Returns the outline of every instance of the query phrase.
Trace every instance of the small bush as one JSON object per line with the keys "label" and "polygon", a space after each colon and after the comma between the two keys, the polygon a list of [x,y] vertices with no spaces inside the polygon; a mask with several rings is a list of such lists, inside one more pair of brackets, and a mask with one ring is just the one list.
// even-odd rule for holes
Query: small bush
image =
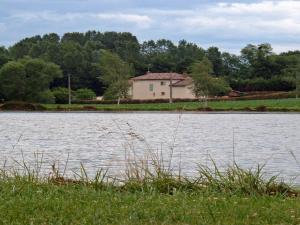
{"label": "small bush", "polygon": [[53,88],[52,92],[55,97],[55,103],[60,104],[64,104],[68,103],[69,95],[68,89],[66,88],[59,87],[54,89]]}
{"label": "small bush", "polygon": [[211,90],[211,95],[216,96],[224,96],[229,94],[232,89],[231,88],[227,82],[223,79],[222,78],[218,78],[217,80],[216,78],[213,84],[213,90]]}
{"label": "small bush", "polygon": [[36,98],[38,98],[38,102],[40,103],[49,104],[54,104],[55,102],[55,97],[53,93],[54,92],[49,91],[51,90],[47,90],[45,91],[40,93],[38,97]]}
{"label": "small bush", "polygon": [[96,95],[94,91],[90,89],[84,88],[85,89],[80,89],[76,90],[75,94],[75,98],[78,100],[92,100],[96,98]]}

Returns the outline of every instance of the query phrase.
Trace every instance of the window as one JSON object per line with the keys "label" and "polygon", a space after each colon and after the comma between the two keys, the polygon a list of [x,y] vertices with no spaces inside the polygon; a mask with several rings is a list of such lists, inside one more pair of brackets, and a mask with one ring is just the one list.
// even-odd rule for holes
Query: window
{"label": "window", "polygon": [[166,82],[165,81],[161,81],[161,86],[165,86],[166,84]]}
{"label": "window", "polygon": [[161,95],[164,96],[165,94],[165,92],[161,92]]}
{"label": "window", "polygon": [[155,85],[151,84],[149,86],[149,91],[152,91],[150,92],[154,91],[154,86]]}

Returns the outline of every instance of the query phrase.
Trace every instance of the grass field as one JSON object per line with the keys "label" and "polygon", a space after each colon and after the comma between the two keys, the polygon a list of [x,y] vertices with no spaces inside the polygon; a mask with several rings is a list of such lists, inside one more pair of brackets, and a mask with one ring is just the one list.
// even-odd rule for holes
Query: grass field
{"label": "grass field", "polygon": [[48,110],[72,110],[111,111],[183,111],[206,111],[204,110],[211,111],[209,110],[218,111],[296,111],[300,112],[300,99],[272,99],[270,100],[248,100],[226,101],[212,101],[208,103],[208,109],[205,109],[204,104],[199,102],[183,102],[170,104],[168,103],[159,103],[137,104],[123,104],[119,105],[113,104],[96,104],[84,105],[76,104],[70,105],[64,104],[60,105],[50,104],[42,105]]}
{"label": "grass field", "polygon": [[39,178],[34,171],[21,175],[15,172],[8,173],[4,170],[0,170],[0,224],[16,224],[20,225],[27,224],[38,225],[59,224],[63,225],[76,224],[80,225],[85,224],[162,224],[168,225],[179,224],[222,224],[226,225],[255,224],[263,225],[272,224],[300,224],[300,199],[298,190],[283,183],[278,182],[272,178],[265,180],[261,169],[254,170],[244,170],[235,165],[226,171],[212,170],[205,167],[199,168],[199,175],[193,179],[179,176],[174,176],[170,171],[158,166],[150,172],[145,166],[141,169],[140,165],[129,170],[129,175],[120,183],[115,183],[111,180],[106,179],[105,173],[98,173],[93,180],[84,175],[72,180],[62,177],[57,171],[45,178]]}
{"label": "grass field", "polygon": [[105,190],[95,190],[94,188],[83,185],[66,185],[62,186],[47,184],[40,184],[29,182],[13,180],[9,182],[0,182],[0,224],[16,224],[20,225],[27,224],[37,225],[60,224],[70,224],[74,225],[91,224],[171,224],[227,224],[225,225],[257,224],[261,225],[268,224],[300,224],[300,198],[288,198],[280,196],[250,196],[226,194],[187,193],[183,192],[179,192],[173,195],[155,193],[136,192]]}

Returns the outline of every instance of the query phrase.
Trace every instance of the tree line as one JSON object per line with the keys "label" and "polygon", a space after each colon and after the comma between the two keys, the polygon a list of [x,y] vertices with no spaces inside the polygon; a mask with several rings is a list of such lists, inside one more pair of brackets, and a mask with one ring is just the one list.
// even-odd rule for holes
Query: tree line
{"label": "tree line", "polygon": [[175,44],[171,40],[162,39],[156,41],[152,40],[139,43],[138,39],[130,33],[88,31],[84,33],[77,32],[67,33],[61,37],[57,34],[53,33],[26,38],[8,48],[0,47],[0,98],[7,100],[18,100],[44,102],[63,102],[68,74],[72,79],[72,87],[75,97],[81,98],[103,94],[108,98],[119,99],[124,93],[124,80],[130,77],[145,74],[149,69],[153,72],[173,72],[194,74],[192,70],[196,68],[195,63],[209,63],[210,69],[206,69],[211,77],[218,78],[229,85],[232,89],[240,91],[290,91],[295,90],[300,78],[297,74],[300,70],[300,51],[292,51],[275,54],[270,44],[266,43],[258,45],[248,45],[242,49],[238,55],[220,51],[218,47],[211,47],[205,49],[193,43],[182,40]]}

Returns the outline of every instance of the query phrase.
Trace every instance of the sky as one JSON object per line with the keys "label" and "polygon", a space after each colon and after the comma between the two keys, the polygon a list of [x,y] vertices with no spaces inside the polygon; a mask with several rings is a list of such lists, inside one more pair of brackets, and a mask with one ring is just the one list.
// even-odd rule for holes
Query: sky
{"label": "sky", "polygon": [[300,49],[300,1],[282,0],[273,1],[267,0],[248,1],[226,0],[220,1],[210,0],[0,0],[0,45],[9,46],[26,37],[54,32],[61,35],[66,32],[85,32],[89,30],[106,31],[131,32],[136,36],[140,42],[152,39],[156,40],[163,38],[172,40],[176,43],[183,39],[195,43],[204,48],[217,45],[222,51],[237,53],[248,44],[271,43],[275,52]]}

